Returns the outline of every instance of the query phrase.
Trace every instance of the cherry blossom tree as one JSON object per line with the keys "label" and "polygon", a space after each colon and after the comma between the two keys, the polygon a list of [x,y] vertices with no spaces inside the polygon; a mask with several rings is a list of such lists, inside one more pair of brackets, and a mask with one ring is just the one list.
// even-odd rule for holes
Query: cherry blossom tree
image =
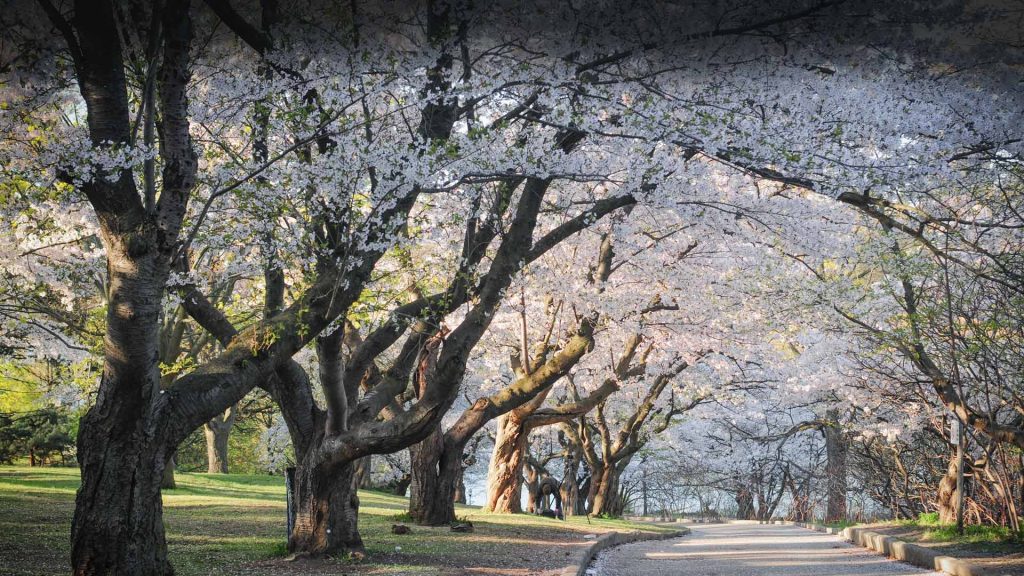
{"label": "cherry blossom tree", "polygon": [[[455,401],[471,352],[487,331],[508,290],[527,265],[612,213],[634,204],[715,230],[739,220],[821,237],[802,222],[848,205],[894,234],[898,261],[921,249],[940,264],[921,276],[946,293],[946,336],[967,332],[950,320],[953,288],[983,297],[989,315],[1019,297],[1019,264],[1015,250],[1021,102],[1017,73],[1008,58],[968,68],[970,51],[988,49],[999,16],[963,7],[841,2],[659,4],[600,2],[589,8],[543,3],[357,3],[289,12],[269,1],[256,8],[241,2],[58,2],[38,0],[4,14],[4,138],[0,153],[12,206],[71,234],[66,273],[90,274],[101,261],[103,367],[95,402],[82,422],[78,454],[83,474],[72,532],[72,568],[79,574],[169,574],[159,483],[178,443],[259,386],[267,390],[284,413],[299,466],[299,523],[289,542],[292,550],[318,554],[361,550],[352,477],[359,458],[401,449],[430,435]],[[895,300],[914,329],[899,342],[943,403],[980,433],[1018,447],[1024,435],[1006,413],[987,413],[960,392],[964,366],[988,373],[1014,353],[989,329],[987,352],[974,357],[929,335],[920,290],[904,265]],[[161,386],[160,327],[172,296],[220,344],[217,353]],[[218,306],[195,270],[204,250],[245,262],[249,313],[232,319]],[[41,324],[21,308],[4,310],[5,329],[57,335],[56,324]],[[682,364],[662,345],[649,385]],[[864,329],[888,331],[887,320],[839,306]],[[8,254],[15,277],[32,273],[33,254]],[[291,357],[310,348],[318,354],[312,376]],[[427,278],[398,286],[402,271],[430,270]],[[941,20],[954,24],[930,36],[919,25]],[[60,274],[47,277],[48,298],[59,298]],[[313,383],[324,390],[324,408],[314,400]],[[970,38],[970,50],[943,48]],[[985,279],[985,292],[974,292],[973,278]],[[776,213],[780,201],[802,209]]]}

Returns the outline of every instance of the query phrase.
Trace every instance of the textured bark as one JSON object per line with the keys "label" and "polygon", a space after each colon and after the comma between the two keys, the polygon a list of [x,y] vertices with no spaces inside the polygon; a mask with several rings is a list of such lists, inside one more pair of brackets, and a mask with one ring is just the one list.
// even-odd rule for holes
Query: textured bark
{"label": "textured bark", "polygon": [[585,398],[552,408],[539,408],[546,399],[546,392],[537,396],[529,402],[499,418],[494,449],[489,463],[487,484],[488,496],[487,509],[498,513],[517,513],[522,511],[521,500],[522,475],[527,439],[531,430],[537,427],[563,423],[587,413],[619,388],[614,379],[608,379],[600,387]]}
{"label": "textured bark", "polygon": [[[479,399],[463,412],[447,432],[442,432],[440,425],[426,440],[411,448],[413,477],[410,507],[410,513],[420,524],[437,525],[455,520],[454,504],[460,491],[464,467],[464,453],[471,438],[489,421],[504,414],[509,416],[501,422],[521,428],[517,435],[525,440],[528,431],[523,421],[524,416],[533,412],[543,403],[555,382],[569,372],[593,345],[593,321],[584,319],[577,331],[557,353],[547,358],[548,339],[541,344],[546,353],[539,354],[530,370],[523,367],[517,371],[518,378],[511,384],[491,396]],[[492,456],[492,465],[501,466],[507,463]],[[519,461],[512,461],[512,466],[521,468]],[[521,450],[516,450],[517,455],[512,458],[522,458]],[[501,458],[502,448],[494,451]],[[464,486],[460,497],[465,498]]]}
{"label": "textured bark", "polygon": [[616,465],[601,467],[593,477],[590,490],[590,513],[596,515],[621,516],[624,510],[624,502],[620,493],[620,481],[622,472],[628,464],[628,460]]}
{"label": "textured bark", "polygon": [[439,428],[423,441],[410,447],[411,474],[409,513],[417,524],[433,526],[449,524],[455,521],[455,513],[454,504],[462,477],[461,457],[464,446],[447,445]]}
{"label": "textured bark", "polygon": [[950,459],[946,472],[941,479],[938,486],[936,504],[939,514],[940,523],[948,524],[952,524],[956,522],[957,518],[957,501],[958,497],[957,488],[957,460],[954,454]]}
{"label": "textured bark", "polygon": [[228,456],[230,432],[236,418],[236,408],[231,408],[222,415],[207,422],[204,426],[204,431],[207,447],[208,474],[225,474],[229,473]]}
{"label": "textured bark", "polygon": [[[138,444],[132,444],[129,436],[123,442],[108,442],[107,458],[97,461],[94,454],[87,455],[89,474],[84,474],[72,526],[72,558],[75,574],[88,575],[96,574],[171,575],[173,571],[168,561],[163,521],[160,489],[163,476],[162,457],[137,453]],[[111,462],[121,456],[117,463]]]}
{"label": "textured bark", "polygon": [[442,432],[439,425],[429,436],[419,443],[409,447],[411,476],[409,512],[415,523],[429,525],[438,525],[444,522],[437,522],[439,516],[437,498],[439,492],[438,475],[438,466],[443,448]]}
{"label": "textured bark", "polygon": [[151,409],[160,390],[160,375],[157,362],[159,320],[163,281],[168,271],[152,253],[135,258],[108,249],[108,265],[110,302],[107,315],[106,360],[97,401],[81,421],[78,445],[81,479],[72,526],[72,562],[76,574],[170,574],[163,528],[160,488],[162,483],[167,453],[157,433],[159,411]]}
{"label": "textured bark", "polygon": [[[170,2],[163,13],[164,55],[159,73],[160,102],[163,114],[162,155],[166,162],[162,180],[164,189],[154,215],[145,210],[130,171],[125,169],[81,186],[96,213],[107,258],[107,305],[103,371],[95,403],[81,420],[78,444],[81,478],[71,530],[71,561],[74,574],[171,575],[164,535],[160,489],[166,464],[178,439],[168,435],[168,401],[160,390],[159,353],[159,328],[164,286],[169,273],[169,255],[176,242],[188,195],[194,182],[196,164],[188,134],[188,122],[181,115],[187,108],[185,89],[189,79],[188,54],[191,32],[187,2]],[[113,7],[109,1],[76,1],[74,25],[78,43],[69,33],[66,38],[72,49],[79,88],[87,107],[90,138],[94,145],[127,144],[131,138],[124,66]]]}
{"label": "textured bark", "polygon": [[840,522],[846,520],[847,514],[847,457],[849,448],[846,437],[842,429],[836,425],[829,425],[824,427],[827,463],[826,477],[827,489],[827,499],[825,519],[826,523]]}
{"label": "textured bark", "polygon": [[358,531],[358,510],[359,502],[356,490],[353,485],[354,467],[350,462],[341,465],[301,466],[296,470],[296,522],[288,543],[289,551],[311,556],[342,556],[353,553],[364,554],[365,549]]}
{"label": "textured bark", "polygon": [[498,418],[497,433],[488,471],[487,484],[488,500],[486,506],[487,510],[500,513],[522,513],[521,496],[522,472],[525,455],[526,442],[528,435],[521,420],[513,412]]}

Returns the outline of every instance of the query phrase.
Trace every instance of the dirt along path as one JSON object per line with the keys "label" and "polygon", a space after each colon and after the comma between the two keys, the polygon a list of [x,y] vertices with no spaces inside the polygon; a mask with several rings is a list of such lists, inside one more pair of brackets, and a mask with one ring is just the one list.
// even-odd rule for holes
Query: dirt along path
{"label": "dirt along path", "polygon": [[676,539],[629,544],[601,552],[588,573],[598,576],[629,576],[640,574],[655,576],[797,576],[805,575],[826,576],[912,575],[943,576],[937,572],[930,572],[894,561],[846,542],[837,536],[819,533],[794,526],[731,523],[691,526],[691,535]]}

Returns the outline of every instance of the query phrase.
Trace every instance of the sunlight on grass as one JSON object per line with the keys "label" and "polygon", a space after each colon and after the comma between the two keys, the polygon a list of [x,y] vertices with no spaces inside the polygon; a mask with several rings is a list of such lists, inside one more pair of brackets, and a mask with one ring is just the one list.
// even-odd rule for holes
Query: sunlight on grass
{"label": "sunlight on grass", "polygon": [[965,525],[963,534],[958,534],[955,525],[941,523],[938,513],[921,513],[916,519],[899,521],[897,524],[908,527],[919,528],[923,530],[922,540],[928,542],[937,542],[961,544],[990,544],[994,545],[1008,543],[1024,545],[1024,531],[1014,533],[1009,527],[989,525]]}
{"label": "sunlight on grass", "polygon": [[[625,520],[570,517],[566,522],[533,515],[506,515],[489,513],[476,506],[457,505],[457,516],[474,522],[475,533],[455,534],[446,527],[414,527],[411,535],[395,537],[390,530],[397,516],[407,510],[408,499],[377,491],[360,491],[360,531],[369,554],[366,561],[356,564],[337,559],[338,573],[409,575],[440,574],[450,565],[477,566],[485,574],[494,567],[511,568],[541,549],[567,555],[587,543],[582,535],[616,530],[625,531],[672,532],[670,527],[637,524]],[[163,498],[170,556],[179,576],[218,574],[253,575],[279,572],[279,566],[260,564],[286,555],[284,478],[259,475],[218,475],[178,473],[176,489],[165,491]],[[79,481],[77,469],[0,466],[0,572],[35,576],[67,573],[69,552],[69,527]]]}

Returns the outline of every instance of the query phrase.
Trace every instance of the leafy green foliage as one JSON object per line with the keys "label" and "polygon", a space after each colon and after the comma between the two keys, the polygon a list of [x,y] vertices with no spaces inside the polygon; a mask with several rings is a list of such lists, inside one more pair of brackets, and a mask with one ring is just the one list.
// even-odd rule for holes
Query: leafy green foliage
{"label": "leafy green foliage", "polygon": [[0,414],[0,463],[11,463],[18,459],[28,457],[33,465],[49,459],[55,455],[60,456],[63,462],[64,457],[74,446],[74,429],[71,417],[66,411],[52,407],[21,414]]}

